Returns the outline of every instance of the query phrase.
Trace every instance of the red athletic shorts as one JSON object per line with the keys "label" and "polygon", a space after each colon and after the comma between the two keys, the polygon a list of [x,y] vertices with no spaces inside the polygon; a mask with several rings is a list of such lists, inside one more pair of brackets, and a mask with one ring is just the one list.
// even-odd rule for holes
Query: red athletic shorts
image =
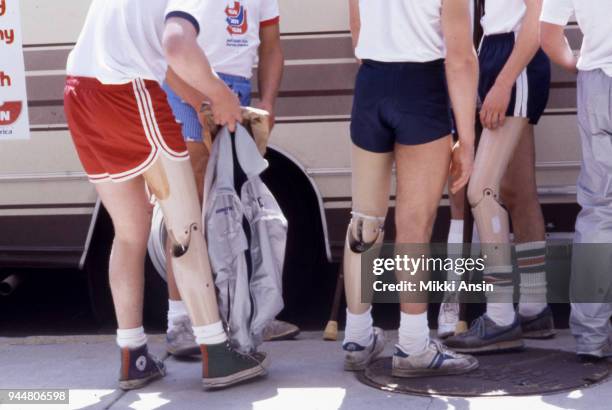
{"label": "red athletic shorts", "polygon": [[120,85],[106,85],[93,78],[77,77],[67,77],[64,93],[64,104],[67,121],[81,162],[90,180],[95,183],[112,181],[121,182],[142,174],[153,164],[161,153],[174,160],[189,160],[188,154],[180,129],[168,104],[166,94],[157,82],[139,79]]}

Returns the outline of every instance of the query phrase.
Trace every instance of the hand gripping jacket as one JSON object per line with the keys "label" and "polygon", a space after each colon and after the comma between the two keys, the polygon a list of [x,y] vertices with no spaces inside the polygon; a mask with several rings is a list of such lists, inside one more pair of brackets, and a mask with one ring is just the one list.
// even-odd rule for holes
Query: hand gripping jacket
{"label": "hand gripping jacket", "polygon": [[[232,136],[226,127],[220,131],[214,143],[206,174],[205,187],[205,205],[203,215],[203,224],[206,228],[209,254],[217,288],[221,316],[227,325],[230,338],[234,346],[244,352],[253,352],[262,341],[262,333],[265,327],[283,309],[282,288],[282,276],[287,230],[287,222],[277,202],[260,178],[260,174],[268,167],[267,161],[262,158],[253,139],[244,127],[237,125],[237,130]],[[236,187],[235,172],[244,173],[243,183]],[[249,223],[250,241],[243,227],[244,219]],[[246,258],[250,258],[250,269]]]}

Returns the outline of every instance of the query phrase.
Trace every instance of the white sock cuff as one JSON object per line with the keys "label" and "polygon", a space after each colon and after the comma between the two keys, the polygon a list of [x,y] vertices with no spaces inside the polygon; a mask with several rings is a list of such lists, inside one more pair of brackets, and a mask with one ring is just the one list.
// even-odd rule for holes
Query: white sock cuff
{"label": "white sock cuff", "polygon": [[139,326],[141,327],[126,329],[117,329],[117,336],[116,341],[120,348],[136,348],[144,345],[147,343],[147,339],[143,326]]}
{"label": "white sock cuff", "polygon": [[208,325],[198,326],[193,326],[193,331],[196,338],[196,342],[201,345],[204,344],[208,345],[221,343],[227,340],[227,336],[225,330],[221,321],[219,321]]}
{"label": "white sock cuff", "polygon": [[485,266],[484,270],[483,271],[483,275],[505,274],[509,274],[513,273],[513,266],[511,265],[506,265],[502,266]]}
{"label": "white sock cuff", "polygon": [[399,345],[404,352],[411,354],[422,352],[427,347],[429,340],[429,332],[427,312],[424,312],[420,314],[408,314],[400,311],[399,344]]}
{"label": "white sock cuff", "polygon": [[372,306],[370,306],[364,313],[358,314],[354,314],[350,312],[348,308],[346,309],[347,321],[353,319],[357,319],[357,320],[366,318],[367,317],[372,317],[371,313],[372,311]]}
{"label": "white sock cuff", "polygon": [[515,248],[517,253],[528,251],[539,250],[541,249],[544,250],[546,246],[546,241],[536,241],[532,242],[528,242],[524,243],[516,244]]}

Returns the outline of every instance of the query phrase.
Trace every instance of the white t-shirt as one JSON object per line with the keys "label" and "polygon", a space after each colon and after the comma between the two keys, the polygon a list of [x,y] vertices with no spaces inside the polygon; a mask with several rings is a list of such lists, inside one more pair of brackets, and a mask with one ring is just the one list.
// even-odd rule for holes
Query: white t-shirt
{"label": "white t-shirt", "polygon": [[565,27],[574,12],[576,19],[584,36],[578,65],[578,69],[584,71],[602,69],[607,75],[612,77],[612,0],[544,0],[541,21]]}
{"label": "white t-shirt", "polygon": [[384,62],[426,62],[444,58],[446,53],[441,24],[441,12],[442,0],[359,0],[361,28],[359,38],[355,53],[358,59],[369,59]]}
{"label": "white t-shirt", "polygon": [[483,28],[484,35],[491,35],[504,33],[519,32],[526,10],[525,0],[485,0],[485,13],[481,20],[481,24]]}
{"label": "white t-shirt", "polygon": [[93,0],[83,28],[76,45],[68,57],[67,74],[74,76],[93,77],[105,84],[123,84],[137,78],[152,80],[161,83],[165,78],[167,67],[162,45],[162,37],[167,16],[180,16],[192,22],[198,32],[203,24],[204,7],[208,1],[192,0]]}
{"label": "white t-shirt", "polygon": [[253,66],[257,61],[260,38],[260,27],[279,23],[279,11],[278,0],[214,0],[207,1],[203,11],[206,23],[202,24],[202,32],[198,39],[215,71],[221,73],[251,78]]}

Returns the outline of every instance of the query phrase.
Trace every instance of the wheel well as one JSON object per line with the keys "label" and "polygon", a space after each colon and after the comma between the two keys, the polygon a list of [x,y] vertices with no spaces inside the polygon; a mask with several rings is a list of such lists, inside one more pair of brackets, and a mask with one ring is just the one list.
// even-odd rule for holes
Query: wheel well
{"label": "wheel well", "polygon": [[320,326],[328,316],[336,282],[335,271],[330,263],[327,243],[325,215],[322,208],[322,203],[310,179],[300,165],[287,154],[270,148],[267,155],[270,166],[261,177],[275,196],[289,223],[283,278],[283,292],[285,308],[280,317],[306,327]]}

